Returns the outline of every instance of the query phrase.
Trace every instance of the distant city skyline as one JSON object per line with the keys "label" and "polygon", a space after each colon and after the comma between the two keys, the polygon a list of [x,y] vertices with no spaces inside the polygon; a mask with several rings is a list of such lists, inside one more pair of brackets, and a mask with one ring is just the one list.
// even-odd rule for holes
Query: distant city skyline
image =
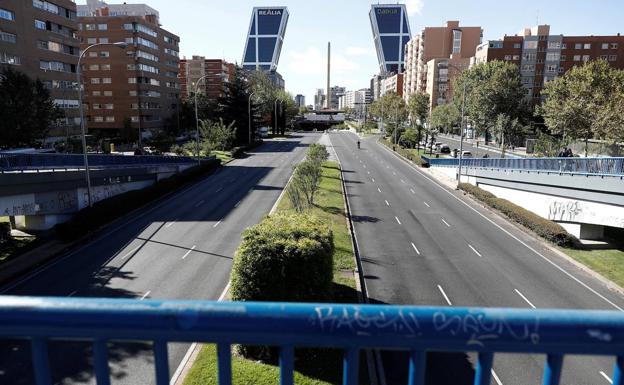
{"label": "distant city skyline", "polygon": [[[304,94],[308,103],[313,100],[316,88],[325,88],[326,43],[332,41],[332,85],[345,86],[349,91],[369,86],[369,80],[379,69],[368,15],[372,2],[357,0],[330,1],[324,0],[309,2],[290,0],[261,2],[249,0],[200,2],[196,0],[131,0],[127,3],[145,3],[158,10],[163,27],[180,36],[180,58],[198,55],[241,64],[251,11],[254,6],[288,6],[290,17],[278,69],[286,81],[286,89],[293,95]],[[615,35],[622,31],[621,16],[624,12],[624,4],[617,0],[606,0],[599,3],[560,0],[548,2],[528,0],[520,4],[488,0],[478,0],[468,3],[461,1],[408,0],[399,2],[407,5],[413,35],[426,26],[444,26],[447,20],[460,20],[460,26],[481,26],[484,31],[483,41],[518,33],[522,28],[542,24],[550,24],[552,34],[579,35]],[[121,0],[109,0],[111,4],[124,2]],[[77,4],[85,4],[87,0],[76,0]]]}

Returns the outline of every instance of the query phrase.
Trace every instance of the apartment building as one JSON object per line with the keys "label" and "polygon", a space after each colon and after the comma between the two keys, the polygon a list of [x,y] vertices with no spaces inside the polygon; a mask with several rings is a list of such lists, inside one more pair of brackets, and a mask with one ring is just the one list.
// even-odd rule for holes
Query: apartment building
{"label": "apartment building", "polygon": [[550,35],[550,25],[541,25],[530,28],[524,28],[519,34],[512,36],[506,36],[501,39],[489,41],[480,45],[471,63],[480,63],[495,60],[506,61],[517,65],[521,75],[523,84],[527,90],[527,98],[531,99],[533,104],[538,104],[542,99],[541,92],[545,84],[563,74],[571,68],[591,60],[606,60],[613,68],[624,69],[624,37],[619,34],[612,36],[576,36]]}
{"label": "apartment building", "polygon": [[81,69],[83,74],[85,113],[90,132],[107,137],[115,137],[130,122],[132,129],[144,136],[162,129],[166,123],[166,119],[173,116],[178,112],[180,93],[178,74],[179,64],[179,37],[161,27],[158,11],[144,4],[109,4],[96,0],[87,0],[87,5],[78,5],[79,33],[82,51],[94,44],[110,44],[123,41],[129,45],[125,49],[112,45],[103,45],[90,48],[82,60]]}
{"label": "apartment building", "polygon": [[224,95],[224,85],[233,78],[235,69],[234,64],[229,63],[221,59],[207,59],[202,56],[194,56],[190,59],[183,58],[179,61],[179,78],[181,99],[186,100],[194,95],[199,80],[203,77],[205,77],[199,84],[198,91],[207,96],[209,100],[215,100]]}
{"label": "apartment building", "polygon": [[[404,89],[402,94],[406,102],[410,101],[409,96],[416,92],[426,92],[437,87],[437,84],[433,85],[428,84],[429,79],[436,80],[436,74],[429,74],[428,69],[438,69],[436,62],[429,63],[435,59],[448,59],[448,68],[454,69],[455,64],[469,63],[470,58],[474,56],[477,48],[482,42],[483,29],[479,26],[465,27],[460,25],[460,21],[447,21],[446,26],[442,27],[426,27],[405,46],[406,68],[405,72],[408,80],[404,82]],[[450,70],[447,84],[456,76],[460,74],[456,71]],[[452,96],[452,92],[449,88],[444,99],[448,100]],[[432,108],[438,104],[438,98],[432,98]]]}
{"label": "apartment building", "polygon": [[80,132],[79,104],[76,77],[76,70],[79,52],[79,41],[76,35],[77,25],[76,4],[70,0],[1,0],[0,5],[0,67],[8,66],[27,75],[33,79],[40,79],[49,90],[54,101],[64,112],[65,116],[50,131],[48,141],[52,142]]}
{"label": "apartment building", "polygon": [[382,96],[389,92],[393,92],[397,94],[401,97],[403,97],[404,87],[403,88],[404,80],[404,73],[399,73],[388,77],[382,80],[381,87],[380,96]]}
{"label": "apartment building", "polygon": [[344,110],[345,108],[349,108],[353,110],[355,114],[359,116],[362,115],[366,108],[366,104],[370,104],[371,100],[371,93],[369,88],[364,88],[358,90],[350,91],[346,91],[343,95],[339,97],[339,109]]}

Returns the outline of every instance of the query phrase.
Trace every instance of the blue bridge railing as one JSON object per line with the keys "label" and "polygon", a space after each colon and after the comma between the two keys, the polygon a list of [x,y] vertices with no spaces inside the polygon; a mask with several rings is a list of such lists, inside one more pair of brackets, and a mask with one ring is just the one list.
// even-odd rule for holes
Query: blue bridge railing
{"label": "blue bridge railing", "polygon": [[271,345],[279,347],[281,385],[293,385],[294,347],[328,347],[343,349],[343,384],[358,385],[358,354],[363,349],[405,350],[410,352],[409,369],[409,385],[424,385],[426,351],[478,352],[474,384],[489,385],[494,354],[498,352],[535,353],[546,354],[543,385],[559,384],[565,354],[585,354],[614,356],[613,384],[624,385],[624,313],[612,311],[535,310],[519,309],[423,307],[379,305],[361,305],[168,301],[109,299],[18,297],[0,297],[0,338],[23,339],[31,340],[32,365],[38,385],[50,384],[51,371],[48,356],[48,342],[52,340],[90,341],[93,345],[93,359],[97,384],[108,384],[110,380],[107,353],[107,341],[152,341],[157,385],[167,385],[170,380],[168,365],[167,342],[203,342],[216,344],[217,350],[219,385],[229,385],[232,381],[231,346],[235,344]]}
{"label": "blue bridge railing", "polygon": [[[548,172],[601,175],[615,175],[620,176],[624,175],[624,158],[620,157],[598,158],[586,158],[567,157],[563,158],[466,158],[462,159],[462,167],[473,168],[495,168],[504,169],[541,171]],[[422,158],[431,166],[454,167],[458,167],[459,159],[455,158],[432,158],[423,156]]]}
{"label": "blue bridge railing", "polygon": [[[46,169],[80,168],[84,166],[84,157],[80,154],[0,154],[0,171],[23,170]],[[190,157],[172,156],[134,156],[112,155],[104,155],[88,154],[89,167],[96,167],[135,166],[145,165],[164,164],[185,164],[197,162],[197,160]]]}

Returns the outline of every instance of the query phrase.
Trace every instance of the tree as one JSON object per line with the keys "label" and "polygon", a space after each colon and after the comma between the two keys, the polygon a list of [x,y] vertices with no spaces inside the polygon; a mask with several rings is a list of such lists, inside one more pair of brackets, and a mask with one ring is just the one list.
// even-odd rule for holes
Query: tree
{"label": "tree", "polygon": [[518,118],[524,122],[529,118],[529,110],[526,98],[526,90],[522,84],[520,73],[516,65],[496,60],[478,64],[463,72],[455,81],[453,87],[455,91],[453,95],[453,101],[456,106],[462,106],[464,93],[459,91],[466,87],[465,100],[465,114],[476,126],[480,131],[485,133],[487,141],[489,137],[489,131],[495,124],[499,114],[504,114],[512,119]]}
{"label": "tree", "polygon": [[429,111],[430,98],[429,94],[421,92],[416,92],[418,93],[411,94],[408,103],[407,108],[412,124],[413,128],[416,120],[417,122],[416,128],[417,132],[417,139],[416,141],[418,149],[419,149],[422,136],[422,132],[428,119]]}
{"label": "tree", "polygon": [[401,135],[400,140],[405,146],[413,148],[418,144],[419,144],[419,134],[415,129],[411,128],[409,128]]}
{"label": "tree", "polygon": [[503,159],[505,156],[505,152],[506,146],[516,144],[517,138],[524,134],[526,130],[526,126],[521,124],[518,118],[511,119],[510,117],[504,114],[499,114],[496,121],[495,126],[496,133],[498,137],[498,141],[500,145]]}
{"label": "tree", "polygon": [[624,72],[612,69],[606,61],[600,60],[588,62],[582,66],[573,67],[565,75],[547,83],[542,93],[547,98],[537,110],[542,115],[546,124],[552,133],[561,135],[565,138],[579,139],[585,141],[585,156],[588,151],[588,141],[594,137],[612,141],[621,141],[624,135],[621,112],[624,105]]}
{"label": "tree", "polygon": [[394,92],[388,92],[371,104],[370,110],[371,114],[384,122],[384,128],[387,134],[392,135],[394,142],[394,138],[398,139],[400,135],[400,129],[403,123],[407,118],[407,110],[405,102],[399,95]]}
{"label": "tree", "polygon": [[33,81],[25,74],[6,67],[0,75],[0,148],[29,147],[37,146],[40,141],[44,139],[51,126],[63,116],[63,112],[56,106],[44,84],[38,79]]}
{"label": "tree", "polygon": [[302,116],[309,112],[308,108],[305,106],[300,106],[298,110],[298,114]]}
{"label": "tree", "polygon": [[221,118],[216,122],[211,122],[207,120],[200,120],[200,138],[203,140],[201,144],[203,153],[207,154],[216,149],[223,151],[231,148],[236,137],[236,128],[235,126],[236,120],[227,125],[224,122]]}
{"label": "tree", "polygon": [[[247,77],[248,73],[238,66],[235,70],[231,80],[227,82],[224,88],[224,95],[218,99],[218,116],[228,126],[232,124],[236,134],[235,143],[240,144],[247,144],[249,140],[249,118],[248,107],[250,91],[250,83]],[[258,111],[258,106],[252,99],[251,104],[251,127],[252,131],[251,135],[252,139],[257,131],[258,125],[256,119]]]}
{"label": "tree", "polygon": [[448,132],[453,130],[453,128],[460,125],[461,114],[457,107],[452,103],[438,105],[434,108],[431,115],[431,127]]}

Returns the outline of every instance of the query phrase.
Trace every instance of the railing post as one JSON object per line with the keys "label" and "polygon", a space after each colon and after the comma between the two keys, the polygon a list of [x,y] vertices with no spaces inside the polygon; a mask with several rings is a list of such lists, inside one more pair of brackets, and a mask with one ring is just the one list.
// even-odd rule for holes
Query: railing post
{"label": "railing post", "polygon": [[563,363],[563,355],[559,354],[549,354],[547,357],[546,363],[544,371],[543,385],[558,385],[560,381],[561,372]]}
{"label": "railing post", "polygon": [[475,373],[474,385],[490,385],[493,359],[493,353],[486,352],[482,352],[478,354],[477,366]]}
{"label": "railing post", "polygon": [[410,353],[409,364],[408,385],[424,385],[425,383],[426,354],[426,352],[419,350],[415,350]]}
{"label": "railing post", "polygon": [[97,385],[110,385],[110,377],[109,372],[108,359],[107,344],[105,340],[98,340],[100,339],[94,341],[93,345],[94,357],[94,366],[96,377]]}
{"label": "railing post", "polygon": [[50,368],[48,356],[47,342],[44,338],[37,337],[33,338],[31,343],[33,364],[35,373],[35,380],[37,385],[50,385],[51,383]]}
{"label": "railing post", "polygon": [[155,340],[153,346],[155,363],[156,375],[156,385],[168,385],[170,380],[169,376],[168,359],[167,346],[167,342],[160,340]]}
{"label": "railing post", "polygon": [[358,385],[359,356],[359,350],[356,348],[350,348],[344,352],[343,361],[343,385]]}
{"label": "railing post", "polygon": [[218,372],[218,385],[231,385],[232,370],[231,359],[231,348],[230,344],[223,343],[219,343],[217,346]]}
{"label": "railing post", "polygon": [[279,363],[280,369],[280,385],[294,385],[294,350],[292,346],[282,346],[280,349]]}

